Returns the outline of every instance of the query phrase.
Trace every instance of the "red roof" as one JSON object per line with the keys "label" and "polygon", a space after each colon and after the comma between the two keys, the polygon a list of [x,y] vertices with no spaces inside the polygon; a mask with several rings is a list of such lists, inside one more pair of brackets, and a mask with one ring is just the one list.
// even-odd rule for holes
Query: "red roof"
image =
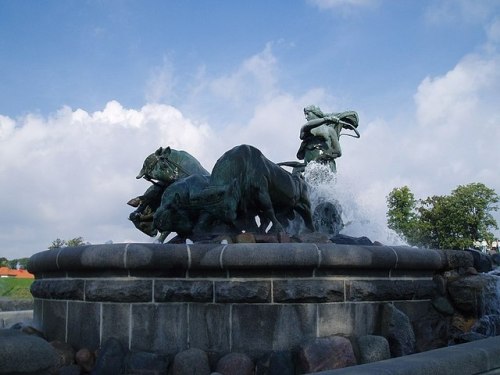
{"label": "red roof", "polygon": [[4,276],[8,277],[25,278],[34,278],[34,275],[30,273],[26,270],[22,269],[16,270],[18,269],[11,269],[7,267],[0,267],[0,277],[4,277]]}

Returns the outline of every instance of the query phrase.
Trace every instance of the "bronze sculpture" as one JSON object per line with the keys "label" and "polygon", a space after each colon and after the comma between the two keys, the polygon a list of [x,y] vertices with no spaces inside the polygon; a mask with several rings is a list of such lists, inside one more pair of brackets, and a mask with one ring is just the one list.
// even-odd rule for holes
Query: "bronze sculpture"
{"label": "bronze sculpture", "polygon": [[[359,138],[357,113],[353,111],[337,113],[323,113],[317,106],[309,106],[303,109],[308,122],[302,126],[300,133],[301,144],[296,157],[303,162],[286,162],[275,164],[265,157],[257,148],[247,145],[237,146],[223,154],[216,163],[211,174],[189,153],[168,148],[160,148],[146,158],[137,177],[150,181],[153,185],[142,195],[127,202],[137,209],[128,217],[139,230],[153,237],[160,232],[159,241],[163,242],[169,233],[177,232],[177,240],[193,239],[197,240],[226,233],[235,234],[244,232],[259,233],[279,233],[297,234],[301,232],[318,232],[336,235],[343,226],[337,202],[323,202],[312,212],[306,183],[302,174],[307,164],[314,161],[328,165],[335,173],[336,169],[335,159],[342,155],[339,139],[343,130],[354,131],[353,137]],[[292,174],[280,166],[290,166],[294,168]]]}

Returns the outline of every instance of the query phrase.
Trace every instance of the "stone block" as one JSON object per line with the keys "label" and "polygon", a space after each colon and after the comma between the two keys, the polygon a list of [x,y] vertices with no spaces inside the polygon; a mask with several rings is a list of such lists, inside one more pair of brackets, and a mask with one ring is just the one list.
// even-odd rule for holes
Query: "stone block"
{"label": "stone block", "polygon": [[128,349],[130,337],[129,338],[130,326],[131,304],[125,303],[101,303],[102,315],[102,340],[105,341],[110,338],[115,338],[126,348]]}
{"label": "stone block", "polygon": [[[410,300],[414,298],[415,294],[415,285],[413,280],[354,280],[352,281],[346,281],[346,299],[349,301],[381,301],[404,300]],[[430,286],[433,287],[432,281]]]}
{"label": "stone block", "polygon": [[305,303],[312,302],[316,303],[331,302],[339,302],[344,301],[344,282],[341,280],[328,280],[314,279],[312,280],[297,279],[293,280],[277,280],[273,282],[273,302],[286,303]]}
{"label": "stone block", "polygon": [[380,304],[376,302],[371,303],[348,303],[338,304],[339,303],[328,304],[330,303],[318,305],[318,337],[334,335],[357,336],[371,334],[377,331],[380,314]]}
{"label": "stone block", "polygon": [[40,274],[44,272],[56,271],[60,270],[59,269],[57,261],[57,257],[63,249],[58,247],[58,249],[54,249],[42,251],[34,254],[29,259],[27,268],[29,272],[34,274],[38,276]]}
{"label": "stone block", "polygon": [[142,374],[147,375],[160,375],[167,374],[167,372],[169,361],[168,357],[169,356],[146,352],[130,352],[126,358],[125,363],[125,374],[134,374],[138,375]]}
{"label": "stone block", "polygon": [[61,279],[57,280],[35,280],[32,284],[30,289],[33,296],[39,298],[48,299],[71,300],[83,300],[84,296],[84,284],[83,280]]}
{"label": "stone block", "polygon": [[443,268],[442,251],[438,250],[416,248],[405,246],[392,246],[389,248],[397,254],[397,264],[396,269],[403,269],[418,270],[422,269],[429,270],[439,270]]}
{"label": "stone block", "polygon": [[98,280],[88,280],[85,284],[85,300],[90,301],[115,302],[152,302],[152,280],[120,279],[109,280],[102,279]]}
{"label": "stone block", "polygon": [[55,340],[62,341],[66,341],[67,303],[66,301],[48,300],[44,300],[43,303],[42,321],[42,325],[41,329],[44,333],[49,341],[53,341]]}
{"label": "stone block", "polygon": [[258,267],[267,268],[287,268],[316,267],[319,263],[319,253],[315,244],[294,243],[280,244],[276,243],[266,244],[258,243],[256,244],[231,244],[226,247],[222,254],[222,266],[229,269],[236,268],[254,268]]}
{"label": "stone block", "polygon": [[232,350],[241,352],[250,353],[260,356],[265,352],[275,350],[286,350],[306,340],[316,336],[316,307],[311,304],[296,304],[290,305],[272,304],[238,304],[232,306]]}
{"label": "stone block", "polygon": [[146,351],[155,352],[161,354],[174,354],[187,348],[188,344],[187,339],[187,304],[181,303],[171,303],[167,304],[132,304],[132,326],[131,351]]}
{"label": "stone block", "polygon": [[271,283],[268,281],[215,281],[215,302],[220,303],[226,303],[230,302],[239,303],[254,303],[271,302]]}
{"label": "stone block", "polygon": [[193,303],[189,305],[189,342],[191,346],[211,352],[225,353],[230,351],[230,330],[229,326],[231,305],[227,304],[209,304]]}
{"label": "stone block", "polygon": [[154,286],[154,298],[155,302],[213,302],[213,281],[207,280],[194,281],[190,280],[156,280]]}
{"label": "stone block", "polygon": [[192,245],[188,245],[186,249],[189,249],[190,257],[190,262],[189,267],[190,271],[197,270],[216,269],[221,270],[221,254],[226,245],[216,244],[196,244]]}
{"label": "stone block", "polygon": [[315,269],[313,267],[295,268],[291,268],[261,269],[255,269],[251,268],[247,269],[240,268],[236,269],[230,269],[226,271],[226,278],[261,278],[267,279],[272,278],[276,279],[305,278],[309,278],[313,277],[315,273]]}
{"label": "stone block", "polygon": [[43,328],[43,308],[44,300],[42,299],[34,298],[33,319],[33,325],[39,329],[41,329],[42,326]]}
{"label": "stone block", "polygon": [[329,277],[357,279],[358,278],[371,278],[386,279],[390,278],[391,274],[391,269],[380,269],[358,268],[360,269],[344,267],[340,268],[334,267],[336,268],[330,267],[332,268],[322,268],[314,270],[314,277],[321,278]]}
{"label": "stone block", "polygon": [[67,342],[76,347],[77,348],[86,347],[93,350],[97,349],[100,345],[100,304],[81,302],[68,302]]}
{"label": "stone block", "polygon": [[125,260],[126,267],[131,270],[144,269],[170,269],[175,268],[188,269],[188,256],[187,249],[185,244],[152,244],[130,243],[126,249]]}
{"label": "stone block", "polygon": [[320,269],[327,268],[352,268],[385,269],[396,268],[397,262],[396,254],[392,248],[375,246],[338,245],[336,244],[318,244],[317,246],[321,252],[321,260]]}

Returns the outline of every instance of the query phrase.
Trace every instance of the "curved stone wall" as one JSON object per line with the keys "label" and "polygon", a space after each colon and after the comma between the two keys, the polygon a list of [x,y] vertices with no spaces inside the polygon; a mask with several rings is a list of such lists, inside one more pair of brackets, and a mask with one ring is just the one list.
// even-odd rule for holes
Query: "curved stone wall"
{"label": "curved stone wall", "polygon": [[211,353],[220,354],[235,351],[257,356],[272,350],[289,350],[305,340],[337,334],[357,336],[377,332],[381,304],[391,302],[411,317],[428,308],[435,289],[433,278],[435,274],[460,267],[471,267],[473,262],[471,255],[460,251],[425,250],[401,247],[297,243],[283,244],[196,244],[184,245],[131,243],[127,244],[93,245],[44,251],[31,256],[29,269],[36,277],[31,289],[35,299],[34,314],[35,322],[51,340],[67,341],[75,347],[98,348],[107,338],[115,337],[131,350],[173,354],[190,347],[196,347]]}

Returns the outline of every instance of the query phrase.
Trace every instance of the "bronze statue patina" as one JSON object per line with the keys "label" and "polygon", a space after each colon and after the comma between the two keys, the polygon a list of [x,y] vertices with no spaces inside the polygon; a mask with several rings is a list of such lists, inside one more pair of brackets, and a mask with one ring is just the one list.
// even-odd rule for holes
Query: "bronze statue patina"
{"label": "bronze statue patina", "polygon": [[[237,146],[223,154],[216,162],[211,174],[189,153],[168,148],[160,148],[146,158],[137,178],[143,178],[153,183],[142,196],[131,199],[128,203],[137,209],[128,217],[139,230],[153,237],[160,232],[159,241],[163,242],[170,233],[177,232],[177,240],[215,238],[222,235],[246,232],[270,235],[270,233],[295,235],[317,231],[324,233],[336,235],[343,225],[340,216],[341,209],[336,202],[321,202],[312,213],[307,184],[302,176],[306,165],[312,161],[326,164],[336,172],[335,159],[342,155],[339,139],[344,129],[355,133],[350,136],[359,138],[357,113],[353,111],[337,113],[323,113],[317,106],[309,106],[303,109],[308,122],[302,126],[300,133],[301,144],[297,153],[298,161],[275,164],[264,156],[257,148],[247,145]],[[279,165],[295,167],[292,174]]]}
{"label": "bronze statue patina", "polygon": [[[210,176],[193,175],[176,181],[165,189],[160,206],[155,210],[153,226],[161,231],[160,241],[164,240],[165,236],[169,232],[176,232],[180,238],[202,238],[207,234],[240,233],[244,231],[264,233],[271,222],[272,224],[270,231],[277,233],[284,232],[289,220],[293,220],[296,212],[301,216],[308,231],[314,231],[306,182],[298,175],[294,175],[270,161],[256,148],[248,145],[240,145],[226,152],[216,163]],[[257,227],[256,216],[261,220]]]}
{"label": "bronze statue patina", "polygon": [[[357,138],[361,137],[357,129],[359,121],[356,111],[348,111],[337,113],[323,113],[319,107],[311,105],[304,108],[304,114],[308,122],[301,127],[300,134],[301,144],[297,153],[297,158],[304,161],[303,163],[297,162],[285,162],[280,164],[294,167],[296,172],[303,172],[306,165],[313,161],[326,164],[331,168],[333,172],[336,172],[336,163],[335,159],[340,157],[342,154],[340,143],[340,136],[345,135]],[[341,133],[343,129],[354,132],[354,134],[346,133]]]}
{"label": "bronze statue patina", "polygon": [[200,199],[208,203],[212,201],[220,201],[220,204],[207,204],[206,209],[210,215],[233,227],[238,231],[251,231],[255,229],[255,215],[260,218],[260,231],[265,230],[269,222],[272,222],[271,232],[284,232],[288,223],[285,219],[293,219],[297,212],[302,218],[308,231],[314,231],[310,203],[307,189],[307,185],[301,176],[292,174],[269,160],[255,147],[247,145],[239,145],[228,151],[219,158],[212,171],[208,188],[202,191]]}
{"label": "bronze statue patina", "polygon": [[129,219],[133,222],[137,229],[152,237],[158,235],[158,230],[153,223],[153,216],[160,205],[163,193],[167,187],[179,179],[194,175],[209,176],[209,172],[200,164],[198,160],[188,153],[184,151],[161,147],[146,158],[140,171],[136,178],[138,179],[143,178],[151,182],[152,186],[148,188],[144,194],[130,200],[128,204],[137,209],[129,215]]}

